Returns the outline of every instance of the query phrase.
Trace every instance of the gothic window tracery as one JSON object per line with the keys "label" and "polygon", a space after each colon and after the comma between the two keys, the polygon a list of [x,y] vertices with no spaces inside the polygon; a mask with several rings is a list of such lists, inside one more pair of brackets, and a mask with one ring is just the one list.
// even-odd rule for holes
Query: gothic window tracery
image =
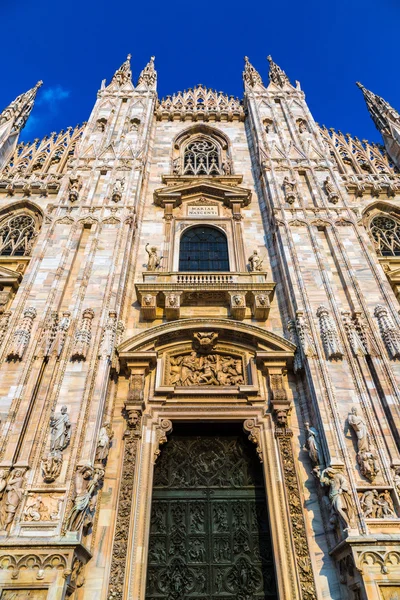
{"label": "gothic window tracery", "polygon": [[377,253],[382,256],[400,256],[400,221],[392,217],[382,214],[373,218],[370,225],[371,234],[375,242]]}
{"label": "gothic window tracery", "polygon": [[184,150],[183,163],[183,175],[216,175],[221,174],[221,165],[220,152],[217,144],[210,139],[200,138],[189,143]]}
{"label": "gothic window tracery", "polygon": [[184,272],[191,271],[207,272],[210,271],[229,271],[229,263],[227,239],[224,233],[214,227],[204,226],[196,226],[189,229],[183,233],[180,243],[179,270]]}
{"label": "gothic window tracery", "polygon": [[8,218],[0,224],[0,255],[5,256],[29,256],[32,248],[33,242],[37,235],[34,218],[26,213],[22,213]]}

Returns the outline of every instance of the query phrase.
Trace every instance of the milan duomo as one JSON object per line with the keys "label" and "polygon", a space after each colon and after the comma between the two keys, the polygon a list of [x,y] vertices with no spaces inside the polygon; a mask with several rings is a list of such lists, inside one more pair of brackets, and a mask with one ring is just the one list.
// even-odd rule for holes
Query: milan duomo
{"label": "milan duomo", "polygon": [[385,100],[358,84],[384,145],[374,144],[316,124],[300,87],[269,57],[269,82],[245,58],[243,100],[200,86],[158,99],[154,57],[133,80],[129,56],[109,82],[103,81],[88,122],[30,143],[18,143],[41,83],[12,101],[0,117],[0,599],[11,600],[400,600],[400,115]]}

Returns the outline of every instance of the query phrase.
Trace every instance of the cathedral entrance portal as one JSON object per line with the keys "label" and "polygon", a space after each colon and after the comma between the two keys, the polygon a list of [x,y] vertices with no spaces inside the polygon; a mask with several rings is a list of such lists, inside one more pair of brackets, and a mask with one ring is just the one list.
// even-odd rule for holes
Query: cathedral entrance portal
{"label": "cathedral entrance portal", "polygon": [[243,600],[277,599],[273,558],[262,469],[253,446],[242,432],[240,424],[193,424],[177,423],[155,466],[148,562],[146,600],[201,600],[221,598]]}

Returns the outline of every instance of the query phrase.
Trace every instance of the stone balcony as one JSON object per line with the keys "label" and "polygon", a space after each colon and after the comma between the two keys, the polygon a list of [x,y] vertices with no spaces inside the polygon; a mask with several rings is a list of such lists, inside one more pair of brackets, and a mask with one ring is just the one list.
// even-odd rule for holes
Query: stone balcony
{"label": "stone balcony", "polygon": [[180,319],[182,306],[228,306],[230,316],[237,320],[242,320],[246,317],[246,313],[257,321],[265,321],[268,317],[271,302],[274,293],[275,283],[267,280],[267,272],[152,272],[148,271],[143,273],[143,283],[136,283],[136,290],[141,309],[141,315],[144,320],[153,320],[164,316],[168,320]]}

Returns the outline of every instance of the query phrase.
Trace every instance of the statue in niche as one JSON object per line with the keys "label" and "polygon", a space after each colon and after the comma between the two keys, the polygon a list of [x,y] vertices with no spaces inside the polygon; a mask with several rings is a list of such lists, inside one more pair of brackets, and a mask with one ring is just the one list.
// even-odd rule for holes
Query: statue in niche
{"label": "statue in niche", "polygon": [[95,458],[96,462],[101,462],[104,464],[107,459],[113,436],[113,432],[111,429],[110,423],[107,421],[105,421],[100,429],[98,441],[96,451],[96,456]]}
{"label": "statue in niche", "polygon": [[317,466],[322,463],[322,454],[320,441],[320,437],[318,432],[315,428],[310,426],[309,421],[304,423],[306,430],[306,439],[305,448],[308,453],[312,463]]}
{"label": "statue in niche", "polygon": [[303,119],[299,119],[297,123],[298,123],[298,129],[300,134],[301,134],[307,131],[307,125],[305,120]]}
{"label": "statue in niche", "polygon": [[368,431],[367,426],[362,417],[358,415],[356,407],[353,407],[348,417],[348,422],[349,424],[355,432],[357,437],[357,460],[362,474],[371,481],[374,479],[379,471],[379,465],[373,448],[371,444],[370,435]]}
{"label": "statue in niche", "polygon": [[106,127],[107,120],[105,118],[101,118],[97,120],[96,125],[97,131],[102,132],[104,132]]}
{"label": "statue in niche", "polygon": [[148,259],[147,268],[148,271],[156,271],[156,269],[160,267],[161,261],[163,257],[159,257],[157,248],[155,246],[151,246],[149,250],[149,244],[146,244],[145,249],[148,255]]}
{"label": "statue in niche", "polygon": [[55,452],[64,450],[68,445],[70,441],[71,431],[71,424],[67,412],[67,408],[65,405],[61,407],[61,412],[50,418],[50,434],[51,438],[50,443],[50,451]]}
{"label": "statue in niche", "polygon": [[193,350],[190,354],[172,357],[170,359],[169,385],[173,385],[185,387],[194,386],[207,386],[211,385],[220,386],[228,386],[244,384],[241,360],[230,356],[213,354],[208,354],[207,356],[199,355]]}
{"label": "statue in niche", "polygon": [[331,506],[331,513],[330,522],[333,527],[340,523],[341,523],[345,532],[353,524],[355,511],[352,498],[350,492],[350,486],[345,476],[341,473],[335,471],[332,467],[328,467],[320,474],[320,481],[323,486],[329,487],[329,499]]}
{"label": "statue in niche", "polygon": [[257,249],[255,249],[252,254],[248,259],[250,267],[250,271],[253,272],[262,271],[263,258],[262,260],[260,256]]}

